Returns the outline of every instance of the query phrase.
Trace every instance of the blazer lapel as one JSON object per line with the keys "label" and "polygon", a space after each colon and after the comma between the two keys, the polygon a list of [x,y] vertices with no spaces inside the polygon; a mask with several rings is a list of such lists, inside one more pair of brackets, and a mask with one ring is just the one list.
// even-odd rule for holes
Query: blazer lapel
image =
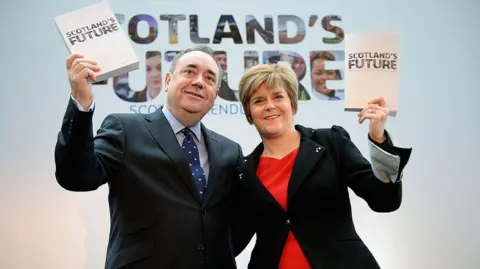
{"label": "blazer lapel", "polygon": [[192,179],[189,166],[187,160],[183,154],[177,139],[168,121],[160,109],[156,112],[145,116],[146,121],[145,126],[160,147],[175,165],[182,179],[193,196],[200,202],[200,198],[198,194],[197,189]]}
{"label": "blazer lapel", "polygon": [[245,185],[251,187],[252,191],[253,191],[254,195],[260,198],[273,205],[283,212],[284,210],[283,208],[277,201],[263,184],[257,175],[257,169],[260,157],[263,151],[263,145],[261,142],[256,148],[246,159],[242,170],[243,172],[243,177],[245,181]]}
{"label": "blazer lapel", "polygon": [[205,141],[208,154],[209,166],[209,173],[207,182],[207,186],[204,200],[204,204],[207,204],[211,198],[215,190],[217,183],[218,185],[220,168],[222,167],[221,162],[222,146],[219,142],[214,133],[209,130],[202,124],[202,134],[204,137],[204,141]]}
{"label": "blazer lapel", "polygon": [[311,136],[312,132],[307,130],[297,128],[301,134],[301,140],[299,148],[295,162],[293,168],[289,182],[288,189],[288,203],[289,205],[292,198],[304,180],[314,168],[318,167],[318,163],[324,155],[326,149],[317,143],[311,140]]}

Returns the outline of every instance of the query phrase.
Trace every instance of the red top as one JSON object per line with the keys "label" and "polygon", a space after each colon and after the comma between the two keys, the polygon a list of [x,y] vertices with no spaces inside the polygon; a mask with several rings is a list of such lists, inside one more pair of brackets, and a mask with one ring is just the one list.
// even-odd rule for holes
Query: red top
{"label": "red top", "polygon": [[[261,157],[259,163],[257,170],[257,175],[260,180],[267,189],[280,205],[286,210],[287,206],[288,184],[298,150],[298,148],[293,151],[281,159],[279,159],[268,157]],[[283,251],[278,269],[310,269],[310,266],[292,232],[289,232]]]}

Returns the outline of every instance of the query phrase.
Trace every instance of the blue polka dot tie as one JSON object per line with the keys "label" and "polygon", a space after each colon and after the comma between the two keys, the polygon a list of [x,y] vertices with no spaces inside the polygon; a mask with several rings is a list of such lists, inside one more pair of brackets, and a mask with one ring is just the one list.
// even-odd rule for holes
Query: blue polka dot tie
{"label": "blue polka dot tie", "polygon": [[195,182],[200,198],[203,202],[206,186],[206,179],[204,171],[201,166],[199,158],[199,153],[198,148],[193,138],[194,134],[189,128],[185,128],[181,131],[185,136],[182,145],[182,149],[183,149],[189,163],[192,173],[192,177]]}

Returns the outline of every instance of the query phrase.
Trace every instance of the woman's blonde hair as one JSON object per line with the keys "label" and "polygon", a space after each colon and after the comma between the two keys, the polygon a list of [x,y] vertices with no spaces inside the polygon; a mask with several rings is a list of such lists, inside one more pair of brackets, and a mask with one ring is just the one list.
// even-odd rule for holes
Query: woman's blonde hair
{"label": "woman's blonde hair", "polygon": [[279,86],[284,88],[291,102],[292,110],[296,113],[298,106],[298,85],[299,83],[295,73],[291,67],[275,64],[260,64],[251,68],[244,74],[239,83],[239,97],[247,119],[250,124],[253,124],[249,103],[252,95],[264,84],[269,87]]}

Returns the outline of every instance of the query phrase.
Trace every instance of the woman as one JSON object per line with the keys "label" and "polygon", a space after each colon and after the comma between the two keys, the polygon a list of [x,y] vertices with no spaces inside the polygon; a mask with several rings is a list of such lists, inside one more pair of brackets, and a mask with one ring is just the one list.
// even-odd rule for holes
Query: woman
{"label": "woman", "polygon": [[130,101],[137,102],[148,102],[155,99],[160,93],[162,88],[162,68],[161,53],[158,51],[146,51],[146,86],[143,90],[135,92],[132,97]]}
{"label": "woman", "polygon": [[115,77],[113,83],[115,92],[117,96],[126,101],[133,102],[148,102],[155,99],[160,93],[162,88],[162,68],[161,53],[158,51],[146,51],[146,84],[145,88],[139,91],[135,91],[130,88],[129,81],[128,73],[123,74],[119,76]]}
{"label": "woman", "polygon": [[238,188],[236,188],[234,217],[232,231],[235,254],[241,253],[256,232],[256,241],[249,264],[250,269],[267,269],[272,268],[291,269],[317,268],[334,269],[371,269],[379,267],[373,256],[357,234],[353,225],[348,187],[367,202],[371,209],[377,212],[391,212],[399,208],[401,201],[401,180],[402,171],[409,158],[411,150],[394,147],[384,127],[388,109],[382,98],[374,99],[359,115],[359,122],[370,119],[370,129],[368,137],[371,142],[371,152],[382,164],[371,165],[350,140],[349,135],[342,127],[336,126],[325,129],[316,129],[294,124],[293,117],[297,110],[298,82],[294,71],[288,67],[272,64],[256,65],[244,74],[239,85],[239,94],[248,122],[255,125],[261,137],[262,141],[244,161]]}
{"label": "woman", "polygon": [[160,94],[162,87],[162,68],[161,55],[159,51],[147,51],[146,56],[146,78],[147,84],[144,90],[135,93],[134,97],[137,101],[142,102],[150,101],[156,98]]}

